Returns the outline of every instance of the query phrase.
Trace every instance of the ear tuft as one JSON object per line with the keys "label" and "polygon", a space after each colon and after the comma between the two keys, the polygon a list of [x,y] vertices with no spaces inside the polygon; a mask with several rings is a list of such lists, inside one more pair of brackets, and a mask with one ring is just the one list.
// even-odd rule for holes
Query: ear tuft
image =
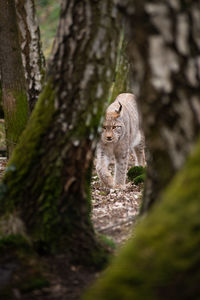
{"label": "ear tuft", "polygon": [[119,116],[122,109],[122,105],[118,100],[119,105],[119,109],[117,110],[114,111],[116,112]]}

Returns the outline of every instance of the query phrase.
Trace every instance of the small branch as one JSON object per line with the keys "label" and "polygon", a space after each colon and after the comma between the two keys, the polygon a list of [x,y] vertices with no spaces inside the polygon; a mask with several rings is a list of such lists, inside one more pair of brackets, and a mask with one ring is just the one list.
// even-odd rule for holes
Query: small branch
{"label": "small branch", "polygon": [[96,231],[100,233],[114,228],[118,226],[124,225],[125,224],[131,221],[136,221],[136,219],[138,215],[136,215],[134,216],[128,217],[127,219],[116,224],[112,225],[102,228],[96,228]]}

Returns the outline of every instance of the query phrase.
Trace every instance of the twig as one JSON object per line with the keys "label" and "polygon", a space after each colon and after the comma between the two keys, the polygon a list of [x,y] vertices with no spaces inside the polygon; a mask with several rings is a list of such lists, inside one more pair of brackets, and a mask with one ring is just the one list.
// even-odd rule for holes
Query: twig
{"label": "twig", "polygon": [[116,224],[112,225],[102,228],[96,228],[97,232],[103,232],[114,228],[125,224],[131,221],[135,221],[137,216],[137,215],[129,217],[127,219]]}

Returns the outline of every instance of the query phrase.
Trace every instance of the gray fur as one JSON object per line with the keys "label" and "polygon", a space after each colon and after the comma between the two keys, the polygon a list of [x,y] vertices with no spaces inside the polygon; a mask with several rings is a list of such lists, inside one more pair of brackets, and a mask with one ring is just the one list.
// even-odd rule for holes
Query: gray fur
{"label": "gray fur", "polygon": [[[130,152],[135,155],[135,165],[145,165],[144,156],[144,138],[140,128],[139,115],[134,94],[128,93],[121,93],[107,109],[102,131],[101,138],[97,146],[97,160],[96,169],[99,177],[104,184],[105,185],[110,188],[125,187],[126,176]],[[115,162],[114,179],[111,175],[108,169],[108,167],[114,157]]]}

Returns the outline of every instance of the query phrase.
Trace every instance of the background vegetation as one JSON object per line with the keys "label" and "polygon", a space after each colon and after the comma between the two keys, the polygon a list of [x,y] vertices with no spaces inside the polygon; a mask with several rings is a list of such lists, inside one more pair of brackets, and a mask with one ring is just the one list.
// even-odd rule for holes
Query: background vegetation
{"label": "background vegetation", "polygon": [[36,3],[37,13],[39,21],[41,35],[42,45],[43,51],[46,58],[50,55],[52,45],[55,35],[58,23],[58,21],[60,10],[60,0],[55,1],[47,0],[37,0]]}

